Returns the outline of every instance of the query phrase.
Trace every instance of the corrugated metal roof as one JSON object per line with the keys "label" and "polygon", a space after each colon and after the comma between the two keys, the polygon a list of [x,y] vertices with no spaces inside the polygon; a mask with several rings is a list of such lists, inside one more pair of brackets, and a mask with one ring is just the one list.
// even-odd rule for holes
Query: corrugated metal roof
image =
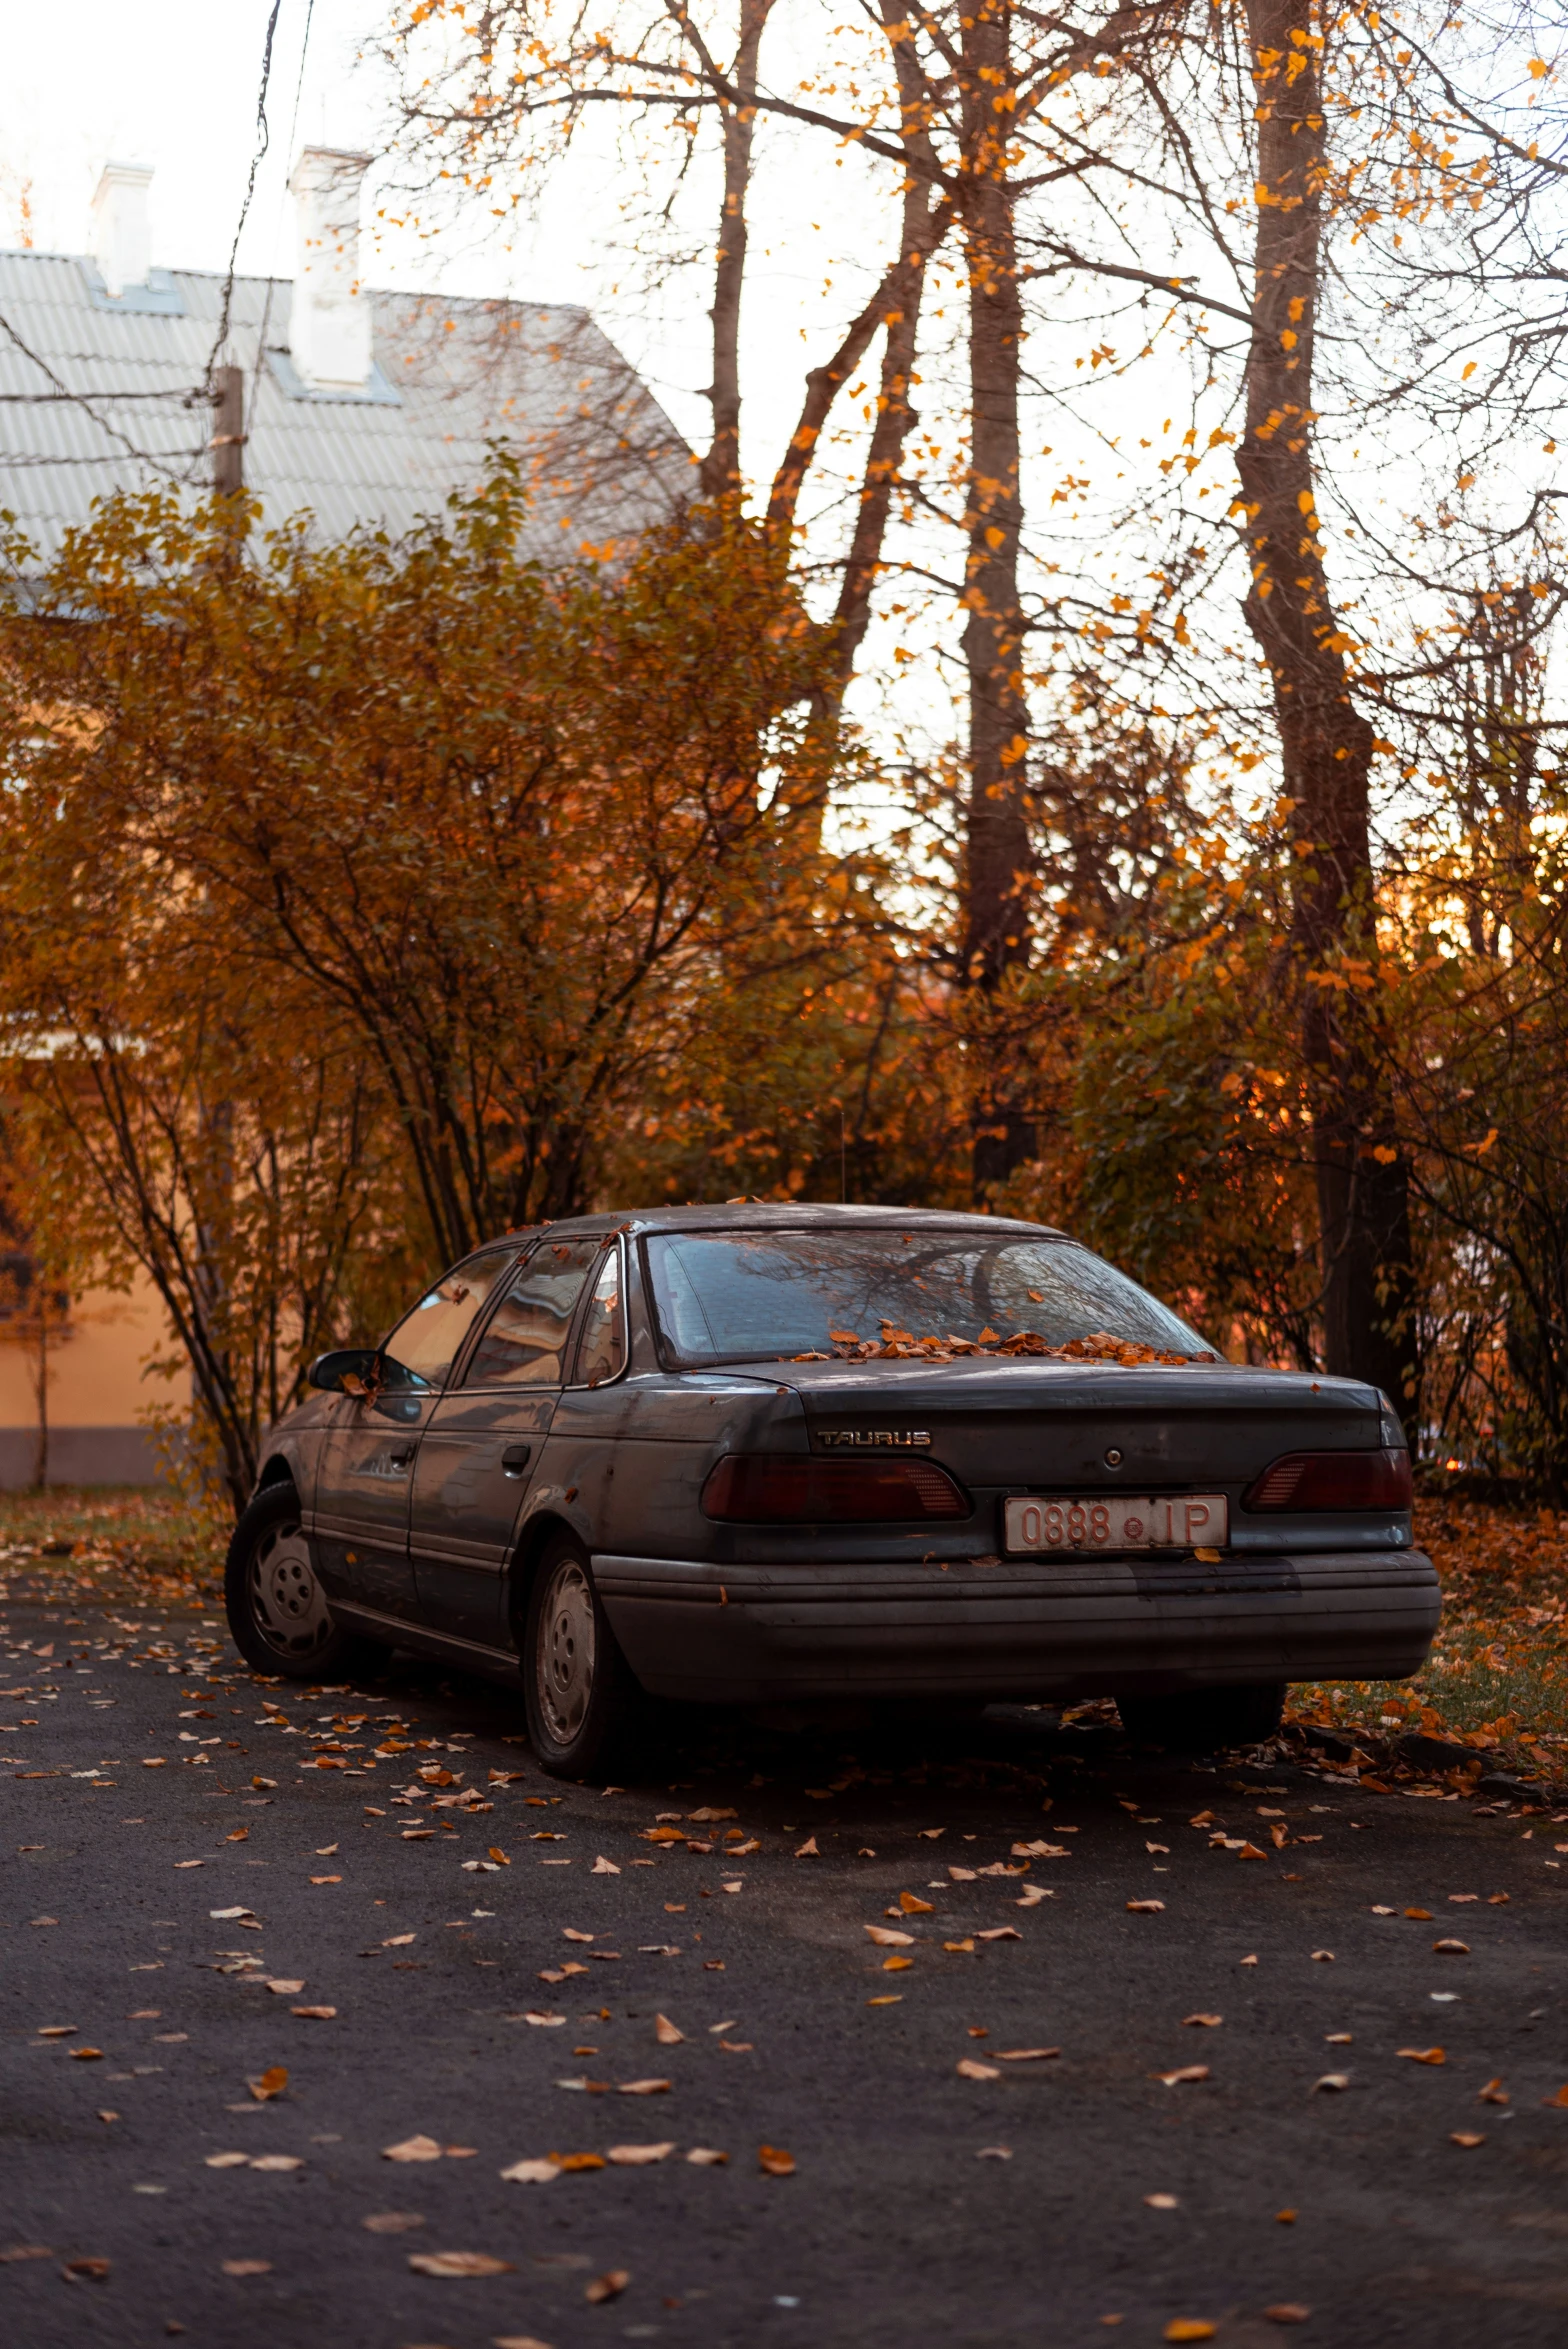
{"label": "corrugated metal roof", "polygon": [[[372,291],[378,385],[375,395],[300,394],[287,354],[292,286],[287,280],[237,278],[233,287],[227,357],[247,374],[245,484],[261,498],[267,528],[308,508],[328,538],[364,525],[398,535],[482,476],[492,443],[504,442],[520,456],[536,488],[529,538],[537,552],[638,528],[691,487],[691,454],[643,383],[581,307]],[[74,257],[0,251],[0,365],[0,497],[46,560],[98,499],[123,489],[177,485],[197,495],[211,482],[212,408],[198,398],[221,316],[224,279],[204,272],[157,273],[178,295],[183,315],[110,310],[90,264]]]}

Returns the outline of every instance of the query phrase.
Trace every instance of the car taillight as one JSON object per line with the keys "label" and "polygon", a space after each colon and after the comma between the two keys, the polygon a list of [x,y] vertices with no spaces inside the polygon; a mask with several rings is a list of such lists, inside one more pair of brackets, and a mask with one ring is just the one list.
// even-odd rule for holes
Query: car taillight
{"label": "car taillight", "polygon": [[705,1483],[700,1504],[709,1519],[739,1523],[866,1522],[921,1519],[958,1519],[970,1515],[969,1501],[947,1472],[930,1462],[902,1460],[822,1460],[806,1457],[729,1455],[718,1462]]}
{"label": "car taillight", "polygon": [[1261,1474],[1243,1497],[1243,1507],[1252,1512],[1402,1511],[1412,1506],[1412,1482],[1408,1451],[1387,1447],[1376,1451],[1310,1452],[1288,1454],[1276,1460]]}

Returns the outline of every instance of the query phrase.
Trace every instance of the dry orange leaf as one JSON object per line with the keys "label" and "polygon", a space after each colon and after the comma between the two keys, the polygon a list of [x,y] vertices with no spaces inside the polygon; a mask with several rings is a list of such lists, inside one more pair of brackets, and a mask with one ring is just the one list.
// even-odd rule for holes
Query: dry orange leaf
{"label": "dry orange leaf", "polygon": [[1182,2318],[1171,2320],[1165,2327],[1163,2337],[1167,2343],[1186,2343],[1210,2339],[1217,2332],[1215,2324],[1206,2320]]}
{"label": "dry orange leaf", "polygon": [[70,2060],[101,2060],[103,2051],[95,2047],[89,2046],[84,2046],[69,2051]]}
{"label": "dry orange leaf", "polygon": [[795,2174],[797,2165],[794,2156],[783,2149],[764,2144],[758,2148],[759,2165],[763,2172],[771,2176],[784,2177]]}
{"label": "dry orange leaf", "polygon": [[1206,2065],[1191,2065],[1178,2068],[1170,2072],[1151,2074],[1150,2077],[1160,2079],[1168,2088],[1175,2085],[1201,2082],[1210,2079],[1210,2068]]}
{"label": "dry orange leaf", "polygon": [[1432,1921],[1433,1912],[1422,1907],[1408,1907],[1403,1913],[1406,1918],[1421,1921]]}
{"label": "dry orange leaf", "polygon": [[1237,1856],[1240,1860],[1262,1860],[1267,1856],[1264,1851],[1249,1841],[1242,1844]]}
{"label": "dry orange leaf", "polygon": [[671,2045],[684,2043],[684,2035],[666,2015],[660,2013],[655,2016],[656,2038],[661,2045]]}
{"label": "dry orange leaf", "polygon": [[883,1960],[883,1970],[887,1971],[908,1970],[912,1967],[913,1960],[903,1956],[895,1955]]}
{"label": "dry orange leaf", "polygon": [[1270,2321],[1281,2324],[1292,2324],[1304,2322],[1310,2318],[1311,2310],[1307,2305],[1299,2303],[1279,2303],[1264,2307],[1263,2316]]}
{"label": "dry orange leaf", "polygon": [[819,1849],[815,1837],[811,1836],[793,1852],[795,1857],[812,1856],[820,1856]]}
{"label": "dry orange leaf", "polygon": [[296,2005],[291,2010],[292,2014],[303,2019],[335,2019],[338,2010],[333,2005]]}
{"label": "dry orange leaf", "polygon": [[1500,2105],[1507,2105],[1510,2101],[1509,2094],[1503,2089],[1501,2077],[1494,2077],[1478,2093],[1478,2101]]}
{"label": "dry orange leaf", "polygon": [[1165,1905],[1163,1901],[1155,1899],[1129,1900],[1125,1905],[1129,1913],[1149,1914],[1163,1912]]}
{"label": "dry orange leaf", "polygon": [[450,2251],[426,2254],[408,2254],[408,2264],[411,2270],[424,2275],[441,2278],[487,2277],[516,2271],[513,2263],[482,2253],[466,2251]]}
{"label": "dry orange leaf", "polygon": [[933,1913],[935,1905],[924,1901],[907,1890],[899,1894],[899,1905],[901,1912],[907,1915]]}
{"label": "dry orange leaf", "polygon": [[1060,2047],[1046,2047],[995,2051],[997,2062],[1024,2062],[1045,2060],[1057,2057],[1062,2053]]}
{"label": "dry orange leaf", "polygon": [[244,2277],[270,2273],[273,2265],[270,2261],[255,2259],[234,2259],[221,2262],[222,2273],[232,2277]]}
{"label": "dry orange leaf", "polygon": [[269,2101],[280,2095],[286,2086],[289,2076],[287,2068],[282,2066],[270,2066],[259,2077],[248,2079],[247,2085],[252,2098],[259,2102]]}
{"label": "dry orange leaf", "polygon": [[1183,2019],[1186,2026],[1219,2027],[1223,2021],[1222,2016],[1216,2013],[1196,2012]]}
{"label": "dry orange leaf", "polygon": [[646,2096],[669,2092],[672,2086],[670,2080],[662,2078],[645,2078],[618,2085],[618,2093],[637,2096]]}
{"label": "dry orange leaf", "polygon": [[1443,1938],[1434,1942],[1432,1946],[1434,1954],[1470,1954],[1468,1945],[1455,1938]]}
{"label": "dry orange leaf", "polygon": [[729,2159],[727,2152],[709,2147],[692,2147],[684,2158],[688,2163],[697,2166],[715,2166],[727,2164]]}
{"label": "dry orange leaf", "polygon": [[622,2145],[609,2148],[606,2157],[609,2163],[618,2166],[644,2166],[663,2161],[675,2148],[675,2140],[648,2145]]}
{"label": "dry orange leaf", "polygon": [[1555,2107],[1568,2107],[1568,2084],[1564,2084],[1554,2095],[1542,2099],[1543,2105]]}
{"label": "dry orange leaf", "polygon": [[1443,2065],[1446,2061],[1445,2050],[1439,2046],[1426,2049],[1402,2048],[1397,2051],[1398,2058],[1413,2060],[1424,2065],[1435,2066]]}
{"label": "dry orange leaf", "polygon": [[996,2066],[982,2063],[970,2058],[964,2058],[959,2060],[955,2068],[960,2077],[977,2080],[995,2080],[1001,2076]]}
{"label": "dry orange leaf", "polygon": [[441,2158],[441,2145],[428,2135],[419,2134],[382,2150],[382,2157],[395,2162],[404,2163],[433,2161]]}
{"label": "dry orange leaf", "polygon": [[914,1945],[914,1936],[901,1930],[868,1924],[864,1927],[864,1931],[874,1944],[881,1946],[908,1947]]}
{"label": "dry orange leaf", "polygon": [[601,2304],[618,2296],[625,2290],[631,2279],[630,2271],[616,2269],[605,2272],[586,2287],[584,2296],[590,2303]]}
{"label": "dry orange leaf", "polygon": [[1482,2145],[1485,2141],[1483,2133],[1461,2131],[1450,2133],[1450,2142],[1464,2149],[1474,2149]]}

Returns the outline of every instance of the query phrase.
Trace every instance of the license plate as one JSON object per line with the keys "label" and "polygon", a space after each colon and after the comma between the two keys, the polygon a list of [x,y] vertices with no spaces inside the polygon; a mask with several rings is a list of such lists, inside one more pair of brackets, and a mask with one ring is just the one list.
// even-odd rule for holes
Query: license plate
{"label": "license plate", "polygon": [[1223,1547],[1228,1537],[1228,1502],[1224,1495],[1202,1494],[1167,1497],[1036,1497],[1008,1499],[1005,1508],[1005,1547],[1012,1554]]}

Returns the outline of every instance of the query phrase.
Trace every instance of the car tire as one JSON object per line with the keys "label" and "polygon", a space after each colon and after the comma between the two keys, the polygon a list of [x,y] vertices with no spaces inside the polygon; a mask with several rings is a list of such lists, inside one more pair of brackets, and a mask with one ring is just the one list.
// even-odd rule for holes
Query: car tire
{"label": "car tire", "polygon": [[259,1673],[318,1682],[354,1670],[372,1669],[391,1651],[348,1631],[334,1621],[327,1598],[314,1569],[297,1493],[291,1481],[266,1486],[253,1497],[235,1526],[225,1565],[225,1606],[231,1633],[243,1657]]}
{"label": "car tire", "polygon": [[641,1712],[641,1692],[616,1641],[594,1585],[589,1558],[575,1538],[563,1534],[551,1540],[538,1561],[531,1580],[521,1652],[526,1717],[530,1741],[540,1766],[551,1775],[580,1779],[606,1776],[631,1737]]}
{"label": "car tire", "polygon": [[1174,1692],[1169,1694],[1119,1697],[1117,1702],[1124,1728],[1136,1741],[1192,1752],[1260,1743],[1272,1736],[1280,1726],[1286,1692],[1285,1683],[1256,1683]]}

